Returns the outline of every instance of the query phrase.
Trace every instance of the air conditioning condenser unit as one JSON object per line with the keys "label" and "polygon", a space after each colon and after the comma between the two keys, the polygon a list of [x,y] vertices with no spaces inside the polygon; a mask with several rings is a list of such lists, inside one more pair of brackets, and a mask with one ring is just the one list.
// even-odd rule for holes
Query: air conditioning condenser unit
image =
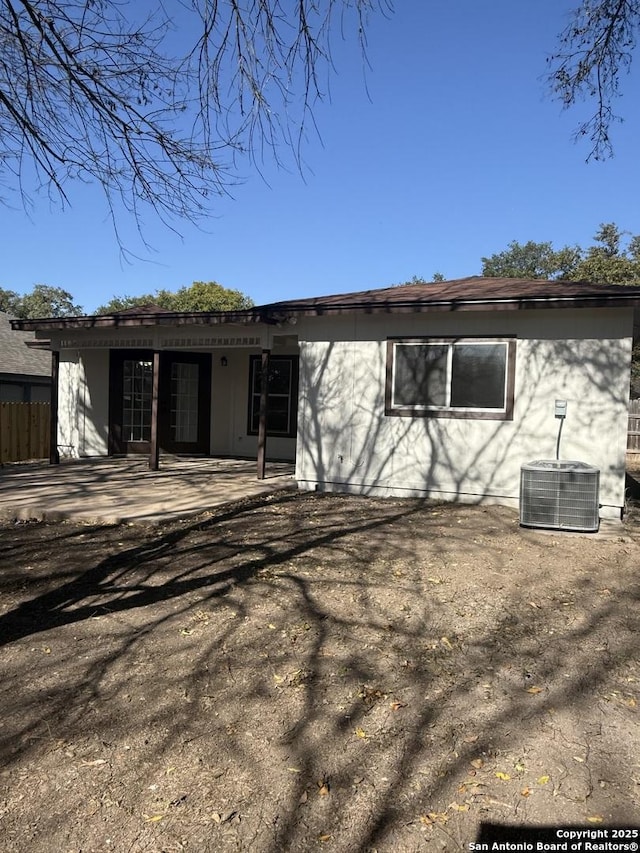
{"label": "air conditioning condenser unit", "polygon": [[520,525],[573,531],[594,532],[599,528],[599,469],[583,462],[556,460],[537,460],[521,466],[520,501]]}

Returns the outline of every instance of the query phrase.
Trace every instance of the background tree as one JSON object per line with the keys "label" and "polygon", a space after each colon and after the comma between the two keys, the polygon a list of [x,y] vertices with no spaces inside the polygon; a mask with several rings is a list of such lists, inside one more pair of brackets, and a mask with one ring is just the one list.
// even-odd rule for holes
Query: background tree
{"label": "background tree", "polygon": [[73,296],[64,289],[43,284],[36,284],[30,292],[20,295],[14,291],[0,289],[0,310],[20,318],[40,318],[59,317],[79,315],[83,313],[83,308],[73,302]]}
{"label": "background tree", "polygon": [[482,276],[490,276],[541,279],[564,279],[604,284],[640,284],[640,236],[625,235],[614,222],[600,225],[594,237],[595,244],[586,248],[566,246],[556,251],[551,242],[529,242],[522,244],[516,241],[509,243],[506,250],[482,259]]}
{"label": "background tree", "polygon": [[582,280],[597,283],[620,284],[640,284],[640,235],[632,236],[625,241],[625,234],[613,223],[601,225],[594,238],[597,244],[585,250],[571,277],[575,280]]}
{"label": "background tree", "polygon": [[335,17],[339,33],[352,29],[363,45],[367,13],[390,0],[302,0],[283,4],[282,0],[262,0],[258,3],[238,3],[234,0],[137,3],[125,0],[0,0],[0,177],[23,193],[25,187],[42,187],[65,204],[70,180],[95,181],[103,190],[114,217],[117,200],[137,217],[142,206],[151,206],[166,222],[176,216],[192,220],[204,213],[212,195],[225,192],[232,177],[234,154],[262,152],[267,145],[277,154],[285,143],[297,152],[301,134],[315,99],[322,96],[321,75],[331,69],[331,39]]}
{"label": "background tree", "polygon": [[554,250],[551,242],[539,242],[529,241],[523,245],[513,240],[508,245],[506,250],[488,257],[481,258],[483,276],[537,279],[558,279],[569,278],[581,258],[581,249],[567,246],[559,250]]}
{"label": "background tree", "polygon": [[640,25],[640,3],[636,0],[582,0],[559,38],[558,50],[549,60],[549,82],[554,96],[560,100],[566,109],[585,99],[595,101],[594,113],[577,127],[576,138],[587,137],[592,145],[588,158],[602,159],[613,154],[610,134],[612,124],[622,119],[613,112],[613,102],[620,94],[620,74],[629,71]]}
{"label": "background tree", "polygon": [[0,288],[0,311],[16,316],[18,316],[16,308],[17,309],[20,297],[15,291],[8,290]]}
{"label": "background tree", "polygon": [[149,305],[154,305],[173,311],[222,311],[243,310],[251,307],[255,304],[252,299],[238,290],[225,288],[217,282],[204,282],[198,281],[188,287],[184,286],[173,292],[163,289],[157,290],[153,293],[136,296],[115,297],[107,303],[96,310],[96,314],[111,314],[131,308]]}

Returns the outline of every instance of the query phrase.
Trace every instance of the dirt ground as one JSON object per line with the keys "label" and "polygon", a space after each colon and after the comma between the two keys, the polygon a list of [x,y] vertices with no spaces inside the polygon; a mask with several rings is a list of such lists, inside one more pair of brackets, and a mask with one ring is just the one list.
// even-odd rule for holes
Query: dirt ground
{"label": "dirt ground", "polygon": [[66,523],[5,524],[0,530],[0,846],[3,853],[231,851],[464,851],[491,823],[525,827],[566,824],[590,828],[640,825],[640,526],[633,521],[610,538],[522,530],[514,510],[285,492],[229,506],[205,516],[160,527],[92,527]]}

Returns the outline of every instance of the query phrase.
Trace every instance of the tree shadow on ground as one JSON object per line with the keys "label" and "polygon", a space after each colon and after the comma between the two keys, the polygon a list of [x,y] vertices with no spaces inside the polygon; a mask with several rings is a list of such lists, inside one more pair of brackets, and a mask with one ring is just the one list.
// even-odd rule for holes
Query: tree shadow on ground
{"label": "tree shadow on ground", "polygon": [[[638,678],[638,544],[625,540],[610,548],[599,540],[524,532],[509,510],[446,506],[420,501],[383,501],[284,493],[226,508],[204,521],[149,534],[139,544],[140,529],[83,531],[67,526],[33,526],[23,559],[15,530],[1,544],[14,561],[13,576],[32,580],[0,619],[3,667],[0,754],[12,782],[7,801],[17,815],[8,824],[9,850],[100,845],[106,828],[122,849],[241,849],[306,851],[324,843],[339,851],[418,850],[431,840],[442,849],[465,849],[482,821],[532,823],[555,819],[579,823],[594,815],[621,822],[639,818],[632,791],[638,744],[633,729]],[[48,565],[63,561],[63,578],[47,579]]]}

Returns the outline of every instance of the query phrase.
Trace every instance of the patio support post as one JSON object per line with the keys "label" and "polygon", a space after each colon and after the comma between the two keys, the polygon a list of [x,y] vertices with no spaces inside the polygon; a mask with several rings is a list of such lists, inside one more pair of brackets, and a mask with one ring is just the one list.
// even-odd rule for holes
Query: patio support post
{"label": "patio support post", "polygon": [[159,452],[158,429],[158,402],[159,384],[160,362],[160,352],[154,349],[153,356],[152,383],[151,427],[150,453],[149,460],[149,470],[156,471],[159,467]]}
{"label": "patio support post", "polygon": [[60,458],[57,441],[58,435],[58,390],[60,353],[56,350],[52,350],[51,356],[51,388],[50,411],[50,443],[49,464],[56,465],[60,463]]}
{"label": "patio support post", "polygon": [[260,400],[258,435],[257,478],[261,480],[265,478],[266,456],[267,434],[268,397],[269,383],[269,371],[270,349],[262,349],[261,365]]}

